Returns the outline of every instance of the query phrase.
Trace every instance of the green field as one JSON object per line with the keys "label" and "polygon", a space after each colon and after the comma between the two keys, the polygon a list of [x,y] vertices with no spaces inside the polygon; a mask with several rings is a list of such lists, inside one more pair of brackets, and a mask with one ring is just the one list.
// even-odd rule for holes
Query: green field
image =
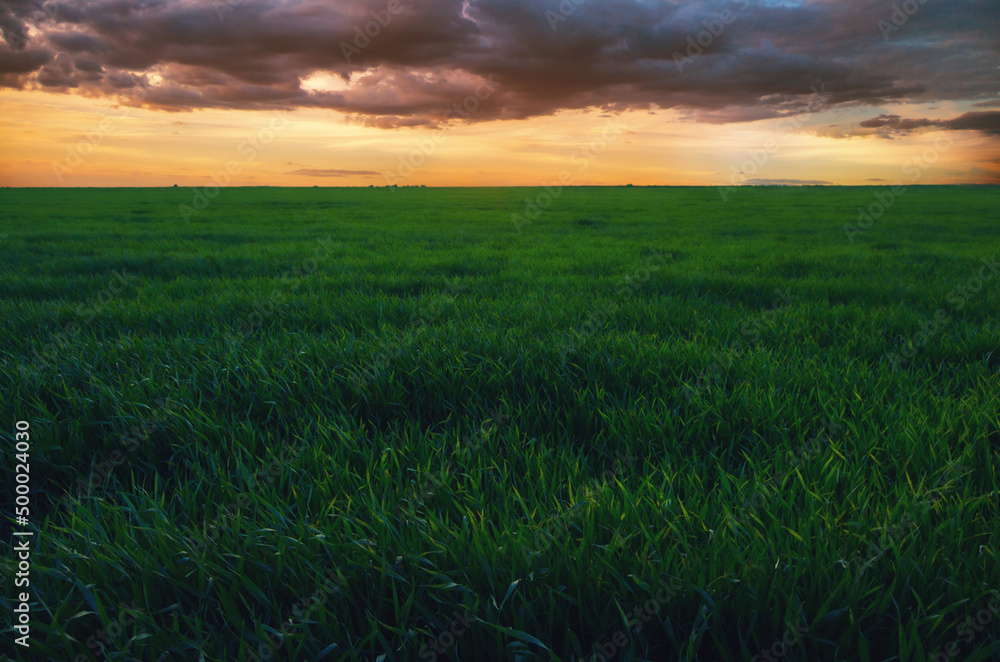
{"label": "green field", "polygon": [[[858,206],[876,212],[888,189],[837,187],[747,188],[722,196],[713,188],[567,188],[553,195],[543,189],[224,189],[185,222],[179,205],[192,205],[192,189],[0,189],[0,382],[3,394],[3,541],[15,540],[15,421],[30,425],[31,658],[11,643],[18,634],[6,625],[0,655],[42,660],[591,660],[872,660],[991,660],[1000,655],[1000,319],[1000,190],[988,187],[910,187],[857,233]],[[17,556],[3,554],[3,610],[15,607]]]}

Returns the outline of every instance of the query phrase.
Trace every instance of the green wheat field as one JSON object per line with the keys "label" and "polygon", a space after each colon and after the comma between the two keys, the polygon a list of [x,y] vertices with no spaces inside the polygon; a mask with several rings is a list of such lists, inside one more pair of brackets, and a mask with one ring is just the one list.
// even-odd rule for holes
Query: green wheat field
{"label": "green wheat field", "polygon": [[[886,187],[742,187],[723,198],[715,188],[578,188],[561,189],[232,188],[200,200],[193,189],[0,189],[0,379],[3,421],[2,539],[15,542],[15,463],[30,462],[31,587],[16,588],[17,555],[6,547],[0,607],[12,614],[20,591],[30,590],[31,653],[14,646],[14,619],[5,624],[0,657],[37,660],[710,660],[977,661],[1000,657],[1000,227],[996,187],[912,187],[890,197]],[[16,422],[29,425],[29,457],[15,455]]]}

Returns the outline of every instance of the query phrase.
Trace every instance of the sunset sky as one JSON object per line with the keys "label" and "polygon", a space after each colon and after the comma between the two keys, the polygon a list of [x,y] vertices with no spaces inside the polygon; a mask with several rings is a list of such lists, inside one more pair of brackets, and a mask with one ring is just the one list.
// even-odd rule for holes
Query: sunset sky
{"label": "sunset sky", "polygon": [[1000,183],[1000,2],[994,0],[712,0],[695,2],[642,0],[63,0],[4,0],[0,8],[0,186],[202,186],[219,180],[232,185],[328,186],[409,185],[541,185],[570,170],[575,184],[698,185],[777,183],[887,184]]}

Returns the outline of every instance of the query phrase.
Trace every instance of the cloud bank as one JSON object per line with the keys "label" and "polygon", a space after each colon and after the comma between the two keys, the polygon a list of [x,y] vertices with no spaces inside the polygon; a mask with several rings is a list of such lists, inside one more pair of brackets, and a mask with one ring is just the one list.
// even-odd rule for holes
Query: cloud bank
{"label": "cloud bank", "polygon": [[[374,0],[332,2],[315,0],[83,0],[74,1],[6,0],[0,7],[0,86],[73,93],[173,111],[213,108],[254,109],[326,108],[348,114],[355,121],[386,128],[534,117],[575,110],[678,109],[694,120],[727,123],[803,113],[813,88],[822,85],[830,107],[877,106],[889,103],[960,100],[995,108],[1000,49],[1000,7],[995,0],[905,0],[912,12],[885,30],[900,0],[703,0],[692,2],[641,0]],[[922,128],[976,129],[997,135],[997,112],[971,112],[946,122],[879,115],[852,134],[896,135]],[[496,90],[464,119],[447,112],[490,79]],[[308,85],[317,76],[325,77],[325,86]]]}

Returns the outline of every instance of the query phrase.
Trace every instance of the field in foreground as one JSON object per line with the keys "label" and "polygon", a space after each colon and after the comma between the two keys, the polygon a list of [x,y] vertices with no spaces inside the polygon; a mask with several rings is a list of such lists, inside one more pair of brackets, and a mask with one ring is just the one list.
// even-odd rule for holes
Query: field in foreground
{"label": "field in foreground", "polygon": [[[988,660],[1000,652],[1000,493],[1000,232],[997,188],[912,187],[862,232],[844,229],[877,200],[870,188],[740,189],[723,202],[715,189],[565,189],[548,205],[542,189],[228,189],[185,222],[177,207],[192,204],[192,190],[0,190],[0,381],[3,397],[3,540],[12,539],[15,420],[30,423],[33,659],[205,660],[480,659],[749,660],[762,652],[781,660]],[[13,610],[15,556],[4,553],[0,608]],[[0,649],[24,660],[7,628]]]}

